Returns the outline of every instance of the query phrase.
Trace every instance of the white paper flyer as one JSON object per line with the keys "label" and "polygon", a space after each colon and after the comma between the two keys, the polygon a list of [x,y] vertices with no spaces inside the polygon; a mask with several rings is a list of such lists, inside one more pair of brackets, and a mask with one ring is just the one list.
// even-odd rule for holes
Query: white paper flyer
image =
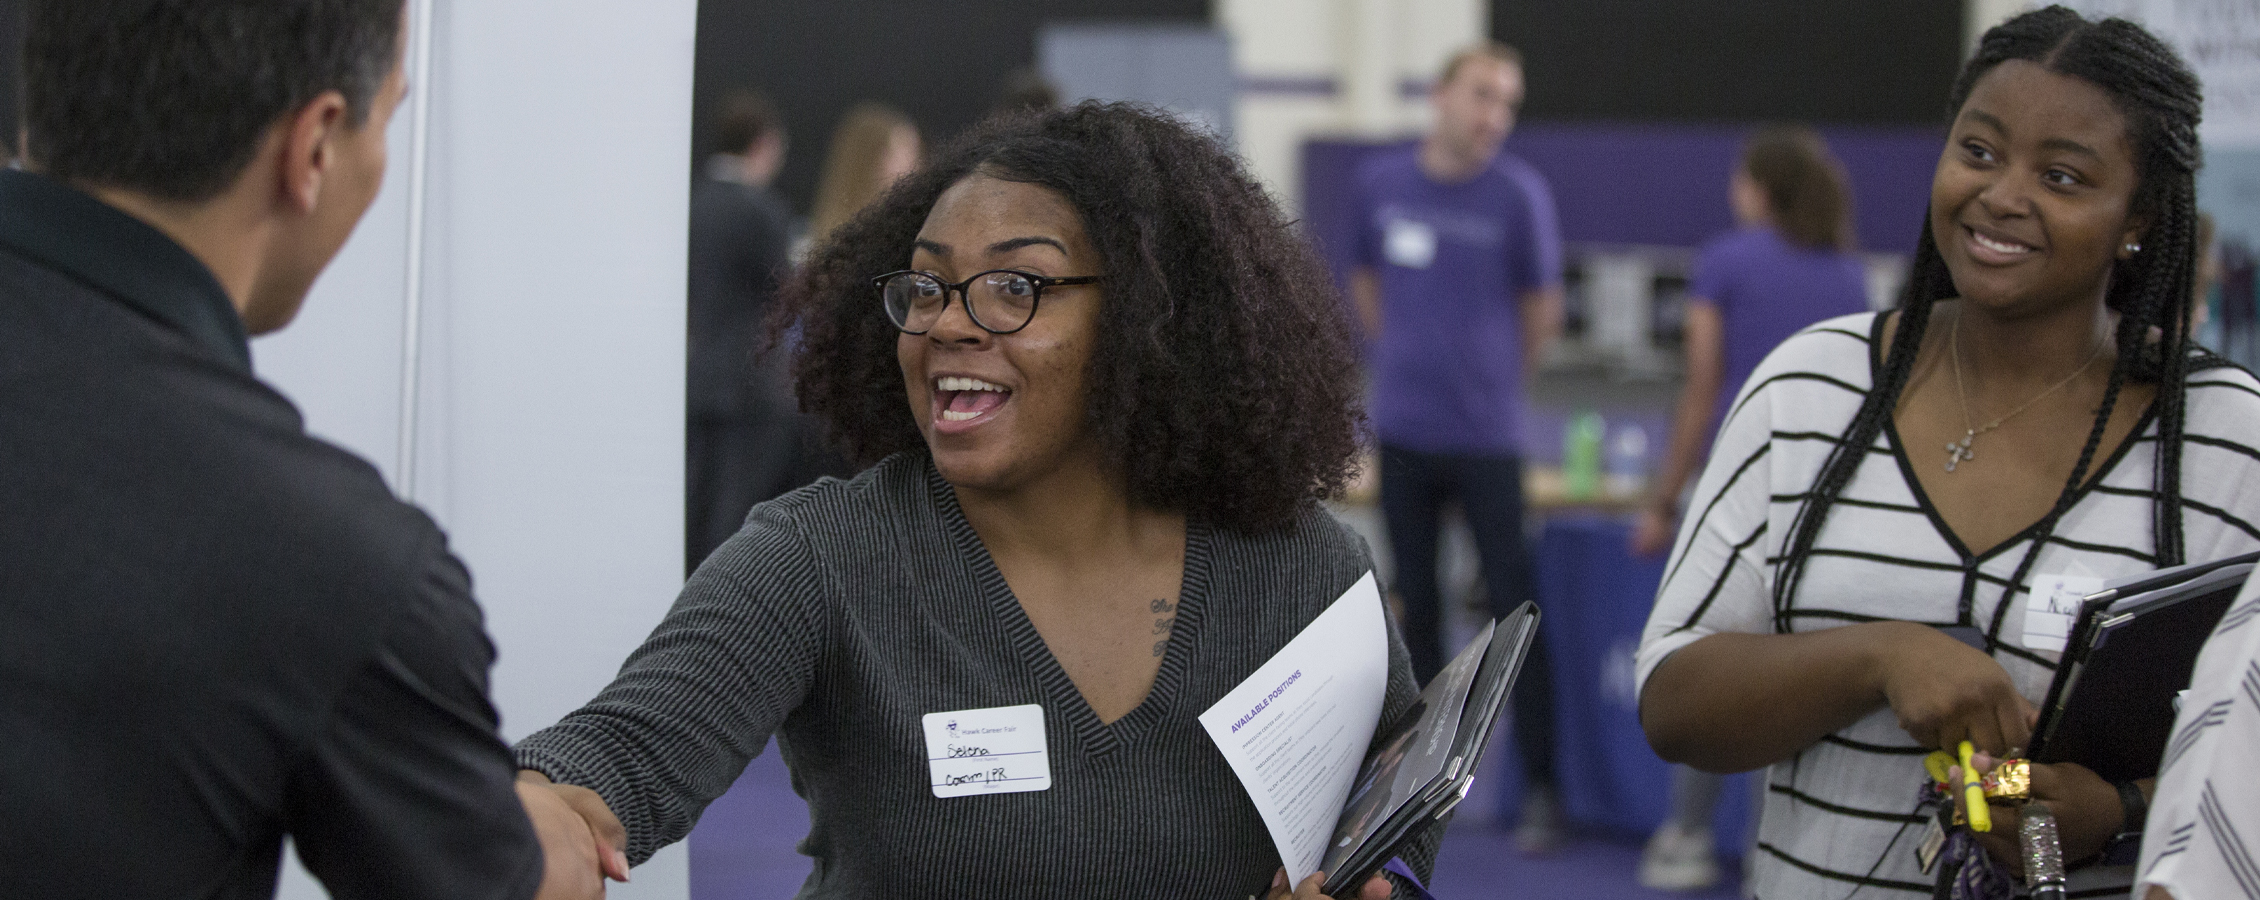
{"label": "white paper flyer", "polygon": [[1250,796],[1266,824],[1293,884],[1315,872],[1337,823],[1380,717],[1387,685],[1388,648],[1385,615],[1375,577],[1369,572],[1266,663],[1199,717]]}

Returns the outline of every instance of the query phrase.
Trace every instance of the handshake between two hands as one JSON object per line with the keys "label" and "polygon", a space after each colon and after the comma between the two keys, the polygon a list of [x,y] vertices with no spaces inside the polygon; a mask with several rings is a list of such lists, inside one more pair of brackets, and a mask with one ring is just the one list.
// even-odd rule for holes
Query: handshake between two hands
{"label": "handshake between two hands", "polygon": [[522,769],[515,788],[535,831],[544,855],[543,880],[536,900],[581,900],[605,897],[605,878],[627,883],[630,869],[624,849],[626,838],[624,827],[596,792],[573,785],[557,784],[538,772]]}

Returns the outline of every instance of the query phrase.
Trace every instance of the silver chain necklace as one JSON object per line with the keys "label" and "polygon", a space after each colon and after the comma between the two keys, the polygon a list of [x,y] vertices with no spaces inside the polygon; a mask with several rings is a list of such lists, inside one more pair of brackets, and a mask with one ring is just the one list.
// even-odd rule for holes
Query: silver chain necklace
{"label": "silver chain necklace", "polygon": [[1975,459],[1970,447],[1975,437],[1991,431],[2079,377],[2100,355],[2106,343],[2098,342],[2088,358],[2068,376],[2032,397],[2008,413],[1994,419],[1981,427],[1972,425],[1960,363],[1959,342],[1959,329],[1961,314],[1957,312],[1950,334],[1950,356],[1952,361],[1958,400],[1965,423],[1965,436],[1958,441],[1949,441],[1945,448],[1948,455],[1944,468],[1949,473],[1956,471],[1958,464]]}

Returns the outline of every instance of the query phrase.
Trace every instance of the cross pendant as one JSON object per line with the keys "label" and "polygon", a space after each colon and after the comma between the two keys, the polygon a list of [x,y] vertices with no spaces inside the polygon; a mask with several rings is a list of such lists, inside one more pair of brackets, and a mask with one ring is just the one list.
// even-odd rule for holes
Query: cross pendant
{"label": "cross pendant", "polygon": [[1949,455],[1945,465],[1945,470],[1949,473],[1954,472],[1960,462],[1974,459],[1974,455],[1969,448],[1974,438],[1974,431],[1966,434],[1962,440],[1955,442],[1949,442],[1945,445]]}

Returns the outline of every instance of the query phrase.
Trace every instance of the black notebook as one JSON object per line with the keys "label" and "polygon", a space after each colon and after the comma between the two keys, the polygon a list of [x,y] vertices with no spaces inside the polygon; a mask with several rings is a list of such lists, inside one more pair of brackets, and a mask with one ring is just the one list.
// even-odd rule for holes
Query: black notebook
{"label": "black notebook", "polygon": [[1330,896],[1347,896],[1430,827],[1442,822],[1470,789],[1476,769],[1536,633],[1539,615],[1535,604],[1526,603],[1506,617],[1488,625],[1426,686],[1417,702],[1368,753],[1319,869],[1329,874],[1323,892]]}
{"label": "black notebook", "polygon": [[2028,757],[2039,762],[2077,762],[2107,781],[2118,782],[2155,776],[2171,734],[2177,696],[2188,687],[2198,653],[2260,559],[2260,553],[2166,569],[2119,581],[2084,599],[2028,749]]}

